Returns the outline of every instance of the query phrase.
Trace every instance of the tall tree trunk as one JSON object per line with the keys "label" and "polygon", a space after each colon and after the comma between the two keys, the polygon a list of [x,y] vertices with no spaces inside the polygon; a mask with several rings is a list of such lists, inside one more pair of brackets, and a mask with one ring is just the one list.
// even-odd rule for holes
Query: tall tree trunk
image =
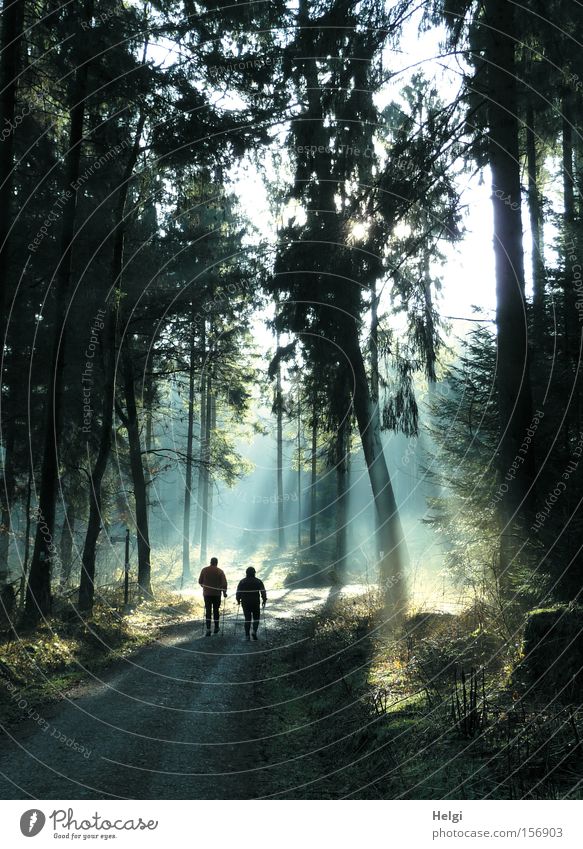
{"label": "tall tree trunk", "polygon": [[186,453],[185,488],[183,518],[183,542],[181,587],[191,581],[190,563],[190,527],[191,507],[192,469],[193,465],[192,460],[194,425],[195,377],[195,340],[193,327],[191,333],[189,355],[189,383],[188,406],[188,423]]}
{"label": "tall tree trunk", "polygon": [[207,546],[211,546],[213,542],[214,527],[213,522],[214,492],[214,478],[210,462],[214,436],[216,429],[216,393],[211,394],[211,422],[209,432],[209,483],[207,505],[208,522],[207,529]]}
{"label": "tall tree trunk", "polygon": [[[90,476],[89,515],[83,550],[78,603],[80,610],[87,612],[92,610],[94,599],[95,566],[97,543],[102,524],[102,483],[111,450],[112,438],[114,396],[115,390],[115,321],[112,308],[106,319],[107,323],[104,335],[104,347],[105,373],[103,407],[98,454]],[[113,380],[110,373],[113,369]]]}
{"label": "tall tree trunk", "polygon": [[315,395],[312,405],[311,434],[311,474],[310,497],[310,547],[315,547],[317,539],[317,440],[318,428]]}
{"label": "tall tree trunk", "polygon": [[[4,458],[0,488],[0,591],[8,579],[8,561],[11,526],[11,508],[14,491],[13,456],[16,424],[12,416],[9,421],[4,411],[7,405],[13,402],[10,372],[4,366],[7,326],[5,319],[8,305],[8,272],[10,257],[10,232],[13,220],[13,160],[14,138],[13,130],[0,142],[0,361],[3,366],[1,370],[6,396],[0,400],[0,405],[6,433]],[[2,33],[0,59],[0,128],[14,127],[18,79],[22,63],[22,42],[25,0],[4,0],[1,21]]]}
{"label": "tall tree trunk", "polygon": [[[502,481],[510,472],[532,418],[523,256],[517,89],[516,84],[515,53],[516,26],[514,5],[504,0],[486,0],[487,35],[489,154],[493,185],[494,241],[497,306],[496,310],[498,363],[497,384],[500,423],[499,456],[499,470]],[[529,490],[534,477],[534,453],[531,449],[517,469],[500,504],[502,562],[506,562],[510,552],[511,524],[533,500]]]}
{"label": "tall tree trunk", "polygon": [[[29,622],[34,623],[50,613],[52,605],[51,585],[52,565],[55,549],[54,541],[57,483],[58,479],[58,456],[62,431],[64,364],[64,352],[66,341],[66,316],[67,300],[72,267],[72,253],[75,230],[77,198],[77,191],[74,187],[79,177],[89,62],[85,62],[76,71],[66,159],[66,201],[63,208],[63,223],[61,239],[61,257],[56,277],[56,295],[55,318],[47,394],[46,415],[44,427],[43,452],[38,507],[38,518],[34,548],[26,594],[25,616]],[[83,17],[89,23],[93,13],[93,0],[86,0]]]}
{"label": "tall tree trunk", "polygon": [[206,325],[204,319],[201,325],[201,336],[200,340],[201,348],[201,365],[202,375],[200,383],[200,415],[199,438],[199,464],[197,494],[195,525],[193,540],[194,546],[200,546],[201,538],[203,508],[202,504],[203,496],[205,468],[204,455],[204,443],[206,435],[206,378],[204,374],[206,351]]}
{"label": "tall tree trunk", "polygon": [[33,468],[31,463],[28,470],[27,493],[25,509],[26,513],[24,551],[22,567],[22,573],[20,581],[19,598],[19,607],[22,608],[25,602],[26,582],[27,578],[30,553],[31,508],[33,476]]}
{"label": "tall tree trunk", "polygon": [[354,377],[354,393],[353,404],[377,514],[377,526],[379,557],[380,585],[384,592],[387,605],[396,614],[402,613],[406,602],[405,568],[408,556],[394,493],[382,446],[379,418],[375,412],[364,361],[359,344],[356,323],[353,332],[345,339],[345,350],[352,366]]}
{"label": "tall tree trunk", "polygon": [[12,521],[11,517],[15,487],[15,478],[13,470],[13,454],[15,445],[16,425],[13,414],[6,424],[6,436],[4,448],[4,458],[2,488],[0,494],[1,504],[0,523],[0,589],[9,581],[9,562],[8,562]]}
{"label": "tall tree trunk", "polygon": [[122,282],[126,225],[125,212],[130,183],[139,155],[141,137],[145,122],[145,112],[139,118],[131,151],[125,166],[115,211],[111,268],[111,285],[103,331],[103,357],[104,381],[102,419],[99,430],[99,448],[90,478],[90,505],[88,522],[82,557],[82,563],[79,593],[79,609],[85,611],[91,611],[93,607],[96,553],[98,539],[102,524],[103,481],[111,450],[115,396],[116,344],[116,328],[119,298],[122,288]]}
{"label": "tall tree trunk", "polygon": [[[276,390],[275,405],[277,426],[276,430],[277,448],[277,466],[276,470],[277,486],[277,512],[278,534],[278,546],[281,551],[285,546],[284,513],[283,462],[283,405],[281,375],[281,367],[279,357],[277,362],[276,383]],[[279,333],[276,342],[277,349],[279,352]]]}
{"label": "tall tree trunk", "polygon": [[212,403],[212,378],[209,370],[206,383],[206,394],[205,431],[204,439],[202,500],[201,507],[202,515],[201,522],[200,559],[202,564],[206,563],[207,557],[209,518],[208,510],[209,506],[210,470],[211,447]]}
{"label": "tall tree trunk", "polygon": [[336,557],[335,574],[343,583],[346,569],[348,515],[348,488],[347,484],[348,474],[348,446],[349,426],[347,416],[339,427],[336,435],[335,454],[336,478],[337,489],[336,496]]}
{"label": "tall tree trunk", "polygon": [[[22,64],[22,41],[24,22],[25,0],[4,0],[2,9],[1,26],[0,71],[0,128],[14,127],[18,81]],[[14,204],[13,193],[13,170],[14,132],[10,131],[0,144],[0,208],[3,212],[0,216],[0,285],[1,289],[0,302],[0,351],[4,349],[5,337],[5,321],[7,301],[7,272],[9,264],[10,240]]]}
{"label": "tall tree trunk", "polygon": [[528,191],[527,195],[531,234],[533,297],[533,309],[534,341],[535,349],[539,349],[544,344],[545,274],[542,201],[539,186],[539,167],[536,143],[535,120],[535,115],[532,103],[527,105],[526,126],[526,142],[528,181]]}
{"label": "tall tree trunk", "polygon": [[298,508],[297,517],[298,527],[297,531],[298,533],[297,540],[299,550],[302,546],[302,499],[301,495],[302,473],[301,429],[301,397],[299,387],[298,388],[297,433],[297,445],[298,459],[297,482],[297,498]]}
{"label": "tall tree trunk", "polygon": [[[376,288],[376,279],[371,284],[371,321],[369,351],[370,363],[370,389],[374,426],[381,433],[381,425],[379,401],[379,366],[378,343],[378,328],[379,324],[378,313],[379,298]],[[373,507],[375,530],[376,554],[380,558],[380,552],[386,550],[386,546],[380,524],[381,516],[373,499]]]}
{"label": "tall tree trunk", "polygon": [[[564,345],[566,365],[571,376],[571,368],[577,361],[579,354],[579,331],[575,306],[575,292],[573,284],[573,255],[577,256],[578,250],[576,241],[575,214],[574,145],[573,134],[573,93],[568,89],[563,92],[562,103],[562,155],[563,213],[563,249],[565,270],[563,315],[564,333]],[[569,454],[570,437],[575,425],[574,419],[579,407],[572,404],[566,412],[564,428],[565,453]]]}
{"label": "tall tree trunk", "polygon": [[76,518],[76,509],[73,503],[69,503],[66,510],[62,526],[60,540],[60,550],[61,572],[59,581],[61,590],[65,590],[69,583],[72,564],[72,557],[74,534]]}
{"label": "tall tree trunk", "polygon": [[[153,443],[153,413],[154,391],[154,385],[153,376],[150,371],[146,371],[144,378],[144,388],[143,395],[145,422],[145,436],[144,441],[146,454],[149,458]],[[146,482],[148,487],[152,480],[151,469],[149,459],[145,466],[145,470]]]}
{"label": "tall tree trunk", "polygon": [[138,557],[138,580],[141,595],[152,598],[149,530],[148,517],[147,491],[143,464],[140,435],[135,393],[135,382],[132,356],[129,347],[129,338],[126,338],[123,357],[123,372],[127,417],[125,422],[128,435],[130,462],[135,502]]}

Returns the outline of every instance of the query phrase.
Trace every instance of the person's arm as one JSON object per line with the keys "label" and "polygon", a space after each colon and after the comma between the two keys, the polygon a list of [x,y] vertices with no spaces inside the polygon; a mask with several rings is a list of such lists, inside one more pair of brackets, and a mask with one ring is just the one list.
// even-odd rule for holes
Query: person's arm
{"label": "person's arm", "polygon": [[241,599],[242,593],[240,587],[241,589],[241,582],[239,582],[236,593],[236,600],[239,605],[241,603]]}
{"label": "person's arm", "polygon": [[265,606],[267,599],[267,595],[264,584],[260,580],[261,588],[260,586],[260,591],[263,603],[264,607]]}
{"label": "person's arm", "polygon": [[205,572],[205,568],[203,568],[200,573],[199,579],[198,581],[199,585],[203,587],[205,586],[204,581]]}
{"label": "person's arm", "polygon": [[222,572],[222,590],[225,598],[226,596],[227,598],[227,590],[228,586],[226,576],[224,572]]}

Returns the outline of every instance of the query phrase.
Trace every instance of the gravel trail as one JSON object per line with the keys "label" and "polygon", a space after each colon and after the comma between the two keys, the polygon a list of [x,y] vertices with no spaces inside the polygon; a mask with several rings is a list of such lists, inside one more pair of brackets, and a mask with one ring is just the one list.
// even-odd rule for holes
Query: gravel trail
{"label": "gravel trail", "polygon": [[276,651],[286,629],[283,624],[292,615],[316,609],[325,599],[323,593],[282,593],[270,601],[267,640],[261,629],[259,642],[244,642],[241,621],[234,635],[234,616],[227,620],[225,633],[207,638],[201,634],[200,621],[175,627],[164,637],[131,658],[116,662],[109,671],[69,692],[63,701],[40,708],[41,721],[28,720],[4,729],[0,738],[0,798],[76,799],[95,798],[210,798],[219,799],[254,798],[285,782],[285,766],[267,769],[270,746],[263,738],[273,726],[273,712],[260,680],[267,652]]}

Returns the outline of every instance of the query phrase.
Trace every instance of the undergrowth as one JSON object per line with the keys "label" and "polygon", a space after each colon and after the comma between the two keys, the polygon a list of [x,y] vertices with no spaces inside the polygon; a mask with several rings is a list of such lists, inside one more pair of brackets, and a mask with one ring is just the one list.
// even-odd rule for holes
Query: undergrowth
{"label": "undergrowth", "polygon": [[542,703],[518,687],[511,674],[520,657],[520,645],[505,643],[480,610],[470,609],[460,615],[421,612],[406,619],[398,630],[389,631],[384,621],[379,596],[369,595],[333,602],[311,620],[293,623],[293,644],[280,649],[267,663],[280,674],[271,697],[287,698],[274,721],[274,728],[288,732],[280,745],[282,758],[291,740],[300,756],[289,764],[287,788],[279,792],[287,798],[475,799],[480,798],[581,798],[583,782],[583,707],[547,697]]}
{"label": "undergrowth", "polygon": [[157,588],[155,600],[143,603],[124,613],[109,605],[102,599],[90,616],[83,615],[70,603],[63,607],[58,615],[47,620],[33,631],[21,631],[17,628],[4,634],[0,642],[0,721],[4,723],[27,718],[17,703],[24,698],[29,706],[58,700],[67,689],[81,681],[90,673],[96,673],[108,667],[114,661],[128,656],[159,637],[165,628],[199,616],[202,608],[200,600],[184,598],[167,590]]}

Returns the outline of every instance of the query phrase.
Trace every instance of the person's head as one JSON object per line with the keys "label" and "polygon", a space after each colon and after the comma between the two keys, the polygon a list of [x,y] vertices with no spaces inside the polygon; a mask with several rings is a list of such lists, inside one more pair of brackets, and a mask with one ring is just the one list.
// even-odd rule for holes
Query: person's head
{"label": "person's head", "polygon": [[256,573],[256,571],[254,567],[251,566],[246,569],[246,576],[249,577],[254,577]]}
{"label": "person's head", "polygon": [[210,560],[210,565],[214,567],[217,567],[218,565],[218,561],[217,557],[212,557]]}

